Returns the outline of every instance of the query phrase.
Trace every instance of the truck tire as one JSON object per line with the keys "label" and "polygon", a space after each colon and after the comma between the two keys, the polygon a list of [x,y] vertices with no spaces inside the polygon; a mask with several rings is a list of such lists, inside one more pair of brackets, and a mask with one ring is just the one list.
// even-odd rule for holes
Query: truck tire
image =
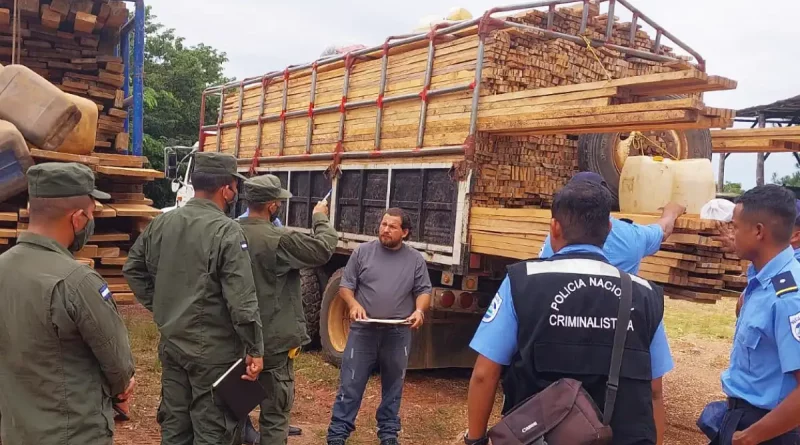
{"label": "truck tire", "polygon": [[350,326],[348,306],[339,296],[339,288],[344,270],[342,268],[333,273],[329,279],[322,295],[322,301],[320,315],[320,336],[323,358],[329,363],[340,368]]}
{"label": "truck tire", "polygon": [[311,347],[318,345],[319,339],[320,317],[320,313],[322,301],[322,295],[321,282],[316,269],[300,269],[301,285],[301,293],[306,324],[307,332],[311,340]]}

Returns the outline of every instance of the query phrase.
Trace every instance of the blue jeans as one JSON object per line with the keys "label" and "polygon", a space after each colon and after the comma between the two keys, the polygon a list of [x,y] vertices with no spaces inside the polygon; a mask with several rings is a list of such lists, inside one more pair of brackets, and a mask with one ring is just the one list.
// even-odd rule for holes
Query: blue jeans
{"label": "blue jeans", "polygon": [[412,335],[408,326],[394,326],[372,325],[364,323],[352,323],[341,366],[340,386],[332,411],[332,417],[327,436],[328,440],[347,440],[355,428],[355,422],[367,383],[376,364],[380,369],[382,396],[381,403],[376,414],[379,441],[397,437],[401,427],[399,412]]}

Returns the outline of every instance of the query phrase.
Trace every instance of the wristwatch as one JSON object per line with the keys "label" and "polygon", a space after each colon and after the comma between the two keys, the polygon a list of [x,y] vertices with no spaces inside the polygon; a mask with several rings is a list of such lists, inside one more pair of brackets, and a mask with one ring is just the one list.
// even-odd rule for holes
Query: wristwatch
{"label": "wristwatch", "polygon": [[467,445],[488,445],[489,441],[488,437],[485,436],[479,439],[469,439],[467,435],[465,433],[464,440],[464,444]]}

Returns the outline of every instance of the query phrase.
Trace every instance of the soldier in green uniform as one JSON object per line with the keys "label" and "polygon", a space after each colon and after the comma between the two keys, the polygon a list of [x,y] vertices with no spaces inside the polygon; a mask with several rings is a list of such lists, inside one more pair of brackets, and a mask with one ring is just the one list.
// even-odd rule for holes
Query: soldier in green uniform
{"label": "soldier in green uniform", "polygon": [[248,364],[246,379],[256,380],[263,366],[262,330],[247,243],[240,226],[223,212],[237,199],[237,174],[235,157],[226,154],[196,153],[191,181],[196,195],[184,207],[159,215],[147,227],[130,251],[123,272],[138,301],[152,312],[161,335],[159,355],[162,366],[162,399],[156,416],[162,430],[162,444],[227,445],[239,440],[237,422],[212,393],[212,385],[234,363],[245,356]]}
{"label": "soldier in green uniform", "polygon": [[71,253],[82,249],[93,232],[95,199],[108,199],[109,195],[94,189],[94,175],[88,167],[78,164],[48,163],[31,167],[28,173],[30,208],[30,224],[28,230],[20,235],[15,246],[0,256],[0,400],[2,443],[6,445],[111,445],[114,428],[112,397],[127,398],[133,390],[135,370],[126,328],[118,312],[112,295],[102,277],[91,268],[76,261]]}
{"label": "soldier in green uniform", "polygon": [[249,215],[239,221],[244,231],[249,247],[264,332],[264,368],[259,379],[269,396],[261,403],[260,425],[261,445],[278,445],[287,443],[289,419],[294,397],[294,378],[293,359],[300,347],[310,342],[307,332],[301,293],[300,269],[317,267],[326,264],[334,252],[338,238],[337,233],[329,221],[327,202],[322,200],[314,209],[312,218],[313,230],[311,235],[276,226],[271,222],[277,217],[282,202],[292,196],[290,192],[281,188],[280,179],[273,175],[263,175],[246,181],[244,185],[245,197],[248,203]]}

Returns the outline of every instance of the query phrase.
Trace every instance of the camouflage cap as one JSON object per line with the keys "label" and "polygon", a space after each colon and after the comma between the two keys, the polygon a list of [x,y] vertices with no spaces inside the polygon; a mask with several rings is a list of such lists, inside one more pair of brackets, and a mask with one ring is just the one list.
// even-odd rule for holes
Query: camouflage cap
{"label": "camouflage cap", "polygon": [[246,177],[238,173],[237,168],[237,161],[235,157],[229,154],[210,152],[199,152],[195,154],[194,164],[194,171],[198,172],[214,174],[228,174],[247,181]]}
{"label": "camouflage cap", "polygon": [[32,166],[27,172],[29,196],[35,198],[62,198],[87,195],[97,199],[110,199],[110,195],[95,189],[95,177],[93,171],[85,165],[76,163],[62,163],[52,162]]}
{"label": "camouflage cap", "polygon": [[244,183],[245,199],[251,202],[258,202],[260,203],[290,198],[293,196],[288,190],[283,189],[279,177],[268,174],[249,179]]}

